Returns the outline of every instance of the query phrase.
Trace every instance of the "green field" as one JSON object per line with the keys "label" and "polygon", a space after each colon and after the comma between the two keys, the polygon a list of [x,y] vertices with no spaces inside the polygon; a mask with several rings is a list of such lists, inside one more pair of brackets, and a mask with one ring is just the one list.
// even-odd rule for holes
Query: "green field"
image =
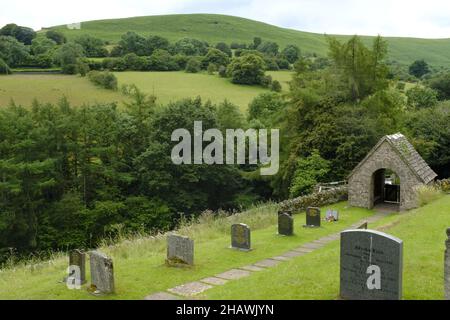
{"label": "green field", "polygon": [[73,106],[77,106],[90,103],[121,102],[126,99],[122,94],[96,87],[85,78],[77,76],[48,74],[50,75],[37,75],[15,74],[17,75],[0,76],[0,107],[9,104],[12,100],[17,104],[25,106],[31,105],[32,101],[36,98],[39,102],[46,103],[56,103],[65,95]]}
{"label": "green field", "polygon": [[[332,224],[325,224],[319,229],[303,229],[305,214],[295,215],[296,236],[290,237],[279,237],[276,233],[276,205],[263,206],[233,217],[216,219],[205,216],[200,223],[184,227],[179,232],[195,239],[195,267],[186,269],[169,268],[164,265],[165,253],[165,237],[139,238],[129,241],[123,241],[117,246],[107,246],[100,248],[114,259],[116,294],[101,298],[92,296],[85,290],[68,290],[63,283],[57,283],[63,278],[67,265],[67,257],[63,255],[45,263],[4,269],[0,271],[0,298],[7,299],[143,299],[146,295],[163,290],[191,281],[199,280],[233,268],[240,267],[280,254],[311,241],[347,228],[352,224],[374,214],[369,210],[348,207],[346,202],[331,206],[340,211],[340,222]],[[404,299],[443,299],[443,262],[445,231],[448,226],[448,208],[450,204],[450,196],[446,196],[422,208],[384,218],[369,227],[374,228],[387,224],[392,226],[385,231],[401,238],[404,242]],[[198,298],[224,299],[337,299],[339,284],[339,241],[335,241],[324,248],[248,277],[210,290]],[[232,223],[245,222],[252,228],[252,245],[254,250],[248,253],[229,250],[229,229]]]}
{"label": "green field", "polygon": [[[186,37],[196,38],[207,41],[213,44],[222,41],[229,43],[233,42],[250,43],[255,36],[259,36],[265,40],[276,41],[282,48],[288,44],[297,44],[304,53],[316,53],[324,57],[327,52],[327,45],[325,36],[321,34],[311,33],[282,28],[264,23],[237,17],[212,14],[181,14],[179,15],[166,15],[104,20],[83,22],[81,30],[68,30],[64,25],[53,28],[63,31],[69,39],[73,39],[82,34],[87,34],[99,37],[112,43],[116,43],[124,33],[130,30],[146,36],[151,34],[163,36],[173,41]],[[390,58],[402,64],[407,65],[418,59],[425,59],[433,66],[450,67],[450,61],[450,39],[386,38],[389,42]],[[373,37],[364,37],[365,41],[370,42]],[[337,36],[343,40],[349,36]]]}
{"label": "green field", "polygon": [[[245,86],[232,84],[228,79],[221,78],[216,75],[209,75],[205,73],[193,74],[182,72],[124,72],[115,73],[119,81],[119,86],[125,84],[136,84],[140,89],[149,94],[156,94],[158,102],[163,104],[185,98],[201,96],[205,101],[210,100],[214,103],[218,103],[227,99],[240,107],[242,111],[246,110],[249,103],[255,96],[269,90],[256,86]],[[119,92],[115,92],[99,88],[90,83],[87,78],[82,78],[78,76],[60,75],[32,75],[19,74],[7,76],[0,76],[0,105],[5,107],[13,98],[14,102],[28,107],[35,98],[41,102],[55,103],[63,96],[67,97],[72,105],[78,106],[85,103],[106,102],[121,102],[128,99]],[[284,71],[268,72],[273,78],[281,82],[285,91],[289,88],[287,82],[291,80],[291,72]]]}
{"label": "green field", "polygon": [[[142,90],[147,93],[156,95],[158,99],[157,101],[164,104],[185,98],[194,98],[198,96],[205,100],[209,100],[214,103],[220,103],[226,99],[240,107],[241,111],[245,112],[248,105],[256,95],[269,91],[259,86],[245,86],[232,84],[229,79],[225,79],[215,75],[208,75],[204,73],[194,74],[182,72],[122,72],[120,73],[115,73],[119,81],[119,85],[126,84],[135,84]],[[268,72],[274,79],[279,81],[283,84],[283,89],[287,90],[288,86],[287,82],[291,80],[291,72]]]}

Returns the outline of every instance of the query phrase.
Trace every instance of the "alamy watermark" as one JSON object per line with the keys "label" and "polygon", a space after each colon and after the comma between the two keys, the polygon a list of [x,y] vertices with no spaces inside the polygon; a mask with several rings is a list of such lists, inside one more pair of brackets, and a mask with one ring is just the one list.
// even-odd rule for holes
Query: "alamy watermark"
{"label": "alamy watermark", "polygon": [[[242,129],[227,129],[225,140],[221,131],[217,129],[209,129],[203,132],[203,125],[202,121],[195,121],[193,135],[186,129],[178,129],[173,132],[171,138],[172,142],[179,142],[172,150],[171,158],[173,163],[177,165],[198,165],[202,164],[215,165],[221,165],[225,164],[229,165],[240,164],[261,165],[260,173],[264,176],[274,175],[278,173],[279,169],[279,130],[273,128],[270,133],[270,145],[268,145],[268,130],[264,129],[249,129],[245,131]],[[207,146],[203,149],[204,142],[211,142]],[[248,143],[248,155],[247,152],[247,141]],[[270,146],[270,156],[268,152]]]}

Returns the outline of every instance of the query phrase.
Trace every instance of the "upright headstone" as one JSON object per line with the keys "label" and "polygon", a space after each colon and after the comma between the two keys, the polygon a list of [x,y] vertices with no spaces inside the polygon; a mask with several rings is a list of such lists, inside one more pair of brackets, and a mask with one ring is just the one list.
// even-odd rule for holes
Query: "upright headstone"
{"label": "upright headstone", "polygon": [[108,257],[104,254],[98,251],[91,251],[90,254],[90,264],[91,280],[91,284],[96,294],[107,294],[114,293],[115,289],[114,280],[114,272],[113,263],[112,259]]}
{"label": "upright headstone", "polygon": [[173,234],[167,236],[167,256],[166,263],[171,266],[177,266],[175,267],[186,266],[190,266],[194,265],[194,241],[187,237]]}
{"label": "upright headstone", "polygon": [[305,227],[312,228],[316,228],[321,226],[321,212],[320,208],[316,208],[310,207],[306,209],[306,223]]}
{"label": "upright headstone", "polygon": [[402,240],[396,238],[381,232],[369,230],[349,230],[341,233],[340,274],[340,294],[341,298],[351,300],[400,300],[402,296],[403,245]]}
{"label": "upright headstone", "polygon": [[76,276],[76,281],[80,284],[84,284],[86,281],[86,270],[85,266],[86,260],[86,254],[83,252],[79,250],[74,250],[69,253],[69,269],[73,271],[77,268],[78,268],[79,272],[74,272],[72,276]]}
{"label": "upright headstone", "polygon": [[447,239],[445,243],[446,245],[445,255],[444,270],[444,276],[445,298],[446,300],[450,300],[450,228],[448,228],[447,231]]}
{"label": "upright headstone", "polygon": [[278,213],[278,215],[285,214],[290,215],[288,216],[293,216],[293,210],[279,210]]}
{"label": "upright headstone", "polygon": [[233,249],[237,249],[243,251],[250,251],[251,249],[251,233],[250,229],[247,225],[243,224],[236,224],[231,226],[231,246]]}
{"label": "upright headstone", "polygon": [[288,236],[292,236],[294,233],[294,218],[290,215],[286,213],[285,213],[278,215],[278,233],[279,235]]}

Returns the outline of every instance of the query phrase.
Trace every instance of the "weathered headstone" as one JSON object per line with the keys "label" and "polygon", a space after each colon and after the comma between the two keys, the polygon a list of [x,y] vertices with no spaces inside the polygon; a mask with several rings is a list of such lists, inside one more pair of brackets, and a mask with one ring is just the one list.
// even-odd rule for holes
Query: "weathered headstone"
{"label": "weathered headstone", "polygon": [[290,215],[286,213],[285,213],[278,215],[278,233],[279,235],[288,236],[292,236],[294,233],[294,218]]}
{"label": "weathered headstone", "polygon": [[335,222],[339,221],[339,212],[335,210],[327,210],[326,215],[326,221],[331,222]]}
{"label": "weathered headstone", "polygon": [[104,253],[97,251],[91,251],[90,254],[90,262],[91,282],[91,286],[96,294],[107,294],[114,293],[115,289],[114,280],[114,273],[113,262],[111,258],[107,257]]}
{"label": "weathered headstone", "polygon": [[349,230],[341,233],[340,274],[340,294],[341,298],[351,300],[400,300],[402,296],[403,245],[402,240],[396,238],[381,232],[369,230]]}
{"label": "weathered headstone", "polygon": [[250,251],[251,249],[251,233],[250,229],[247,225],[243,224],[236,224],[231,226],[231,246],[233,249],[237,249],[243,251]]}
{"label": "weathered headstone", "polygon": [[286,214],[290,216],[293,216],[293,210],[279,210],[278,213],[278,215]]}
{"label": "weathered headstone", "polygon": [[166,263],[171,266],[181,267],[182,266],[190,266],[194,265],[194,241],[188,238],[188,237],[172,234],[167,236],[167,256]]}
{"label": "weathered headstone", "polygon": [[445,255],[444,270],[444,276],[445,298],[446,300],[450,300],[450,228],[448,228],[447,231],[447,239],[445,243],[446,245]]}
{"label": "weathered headstone", "polygon": [[321,226],[321,210],[318,208],[309,207],[306,211],[306,223],[305,227],[312,228],[316,228]]}
{"label": "weathered headstone", "polygon": [[78,278],[74,279],[80,284],[84,284],[86,281],[86,270],[85,266],[86,260],[86,254],[83,252],[79,250],[74,250],[69,253],[69,269],[74,269],[73,266],[78,267],[79,269],[79,274],[78,276],[77,272],[73,274]]}

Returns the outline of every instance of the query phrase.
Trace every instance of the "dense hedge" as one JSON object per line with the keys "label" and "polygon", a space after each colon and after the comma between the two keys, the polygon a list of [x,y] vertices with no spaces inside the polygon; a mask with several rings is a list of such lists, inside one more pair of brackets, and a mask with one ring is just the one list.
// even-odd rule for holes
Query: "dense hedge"
{"label": "dense hedge", "polygon": [[346,186],[341,187],[321,192],[317,192],[312,194],[293,199],[286,200],[280,204],[280,210],[290,210],[295,213],[305,211],[309,207],[319,207],[347,200],[348,198],[348,187]]}
{"label": "dense hedge", "polygon": [[89,80],[95,84],[106,89],[113,90],[117,90],[118,88],[118,83],[117,79],[115,75],[107,71],[103,72],[95,71],[90,71],[88,75]]}

